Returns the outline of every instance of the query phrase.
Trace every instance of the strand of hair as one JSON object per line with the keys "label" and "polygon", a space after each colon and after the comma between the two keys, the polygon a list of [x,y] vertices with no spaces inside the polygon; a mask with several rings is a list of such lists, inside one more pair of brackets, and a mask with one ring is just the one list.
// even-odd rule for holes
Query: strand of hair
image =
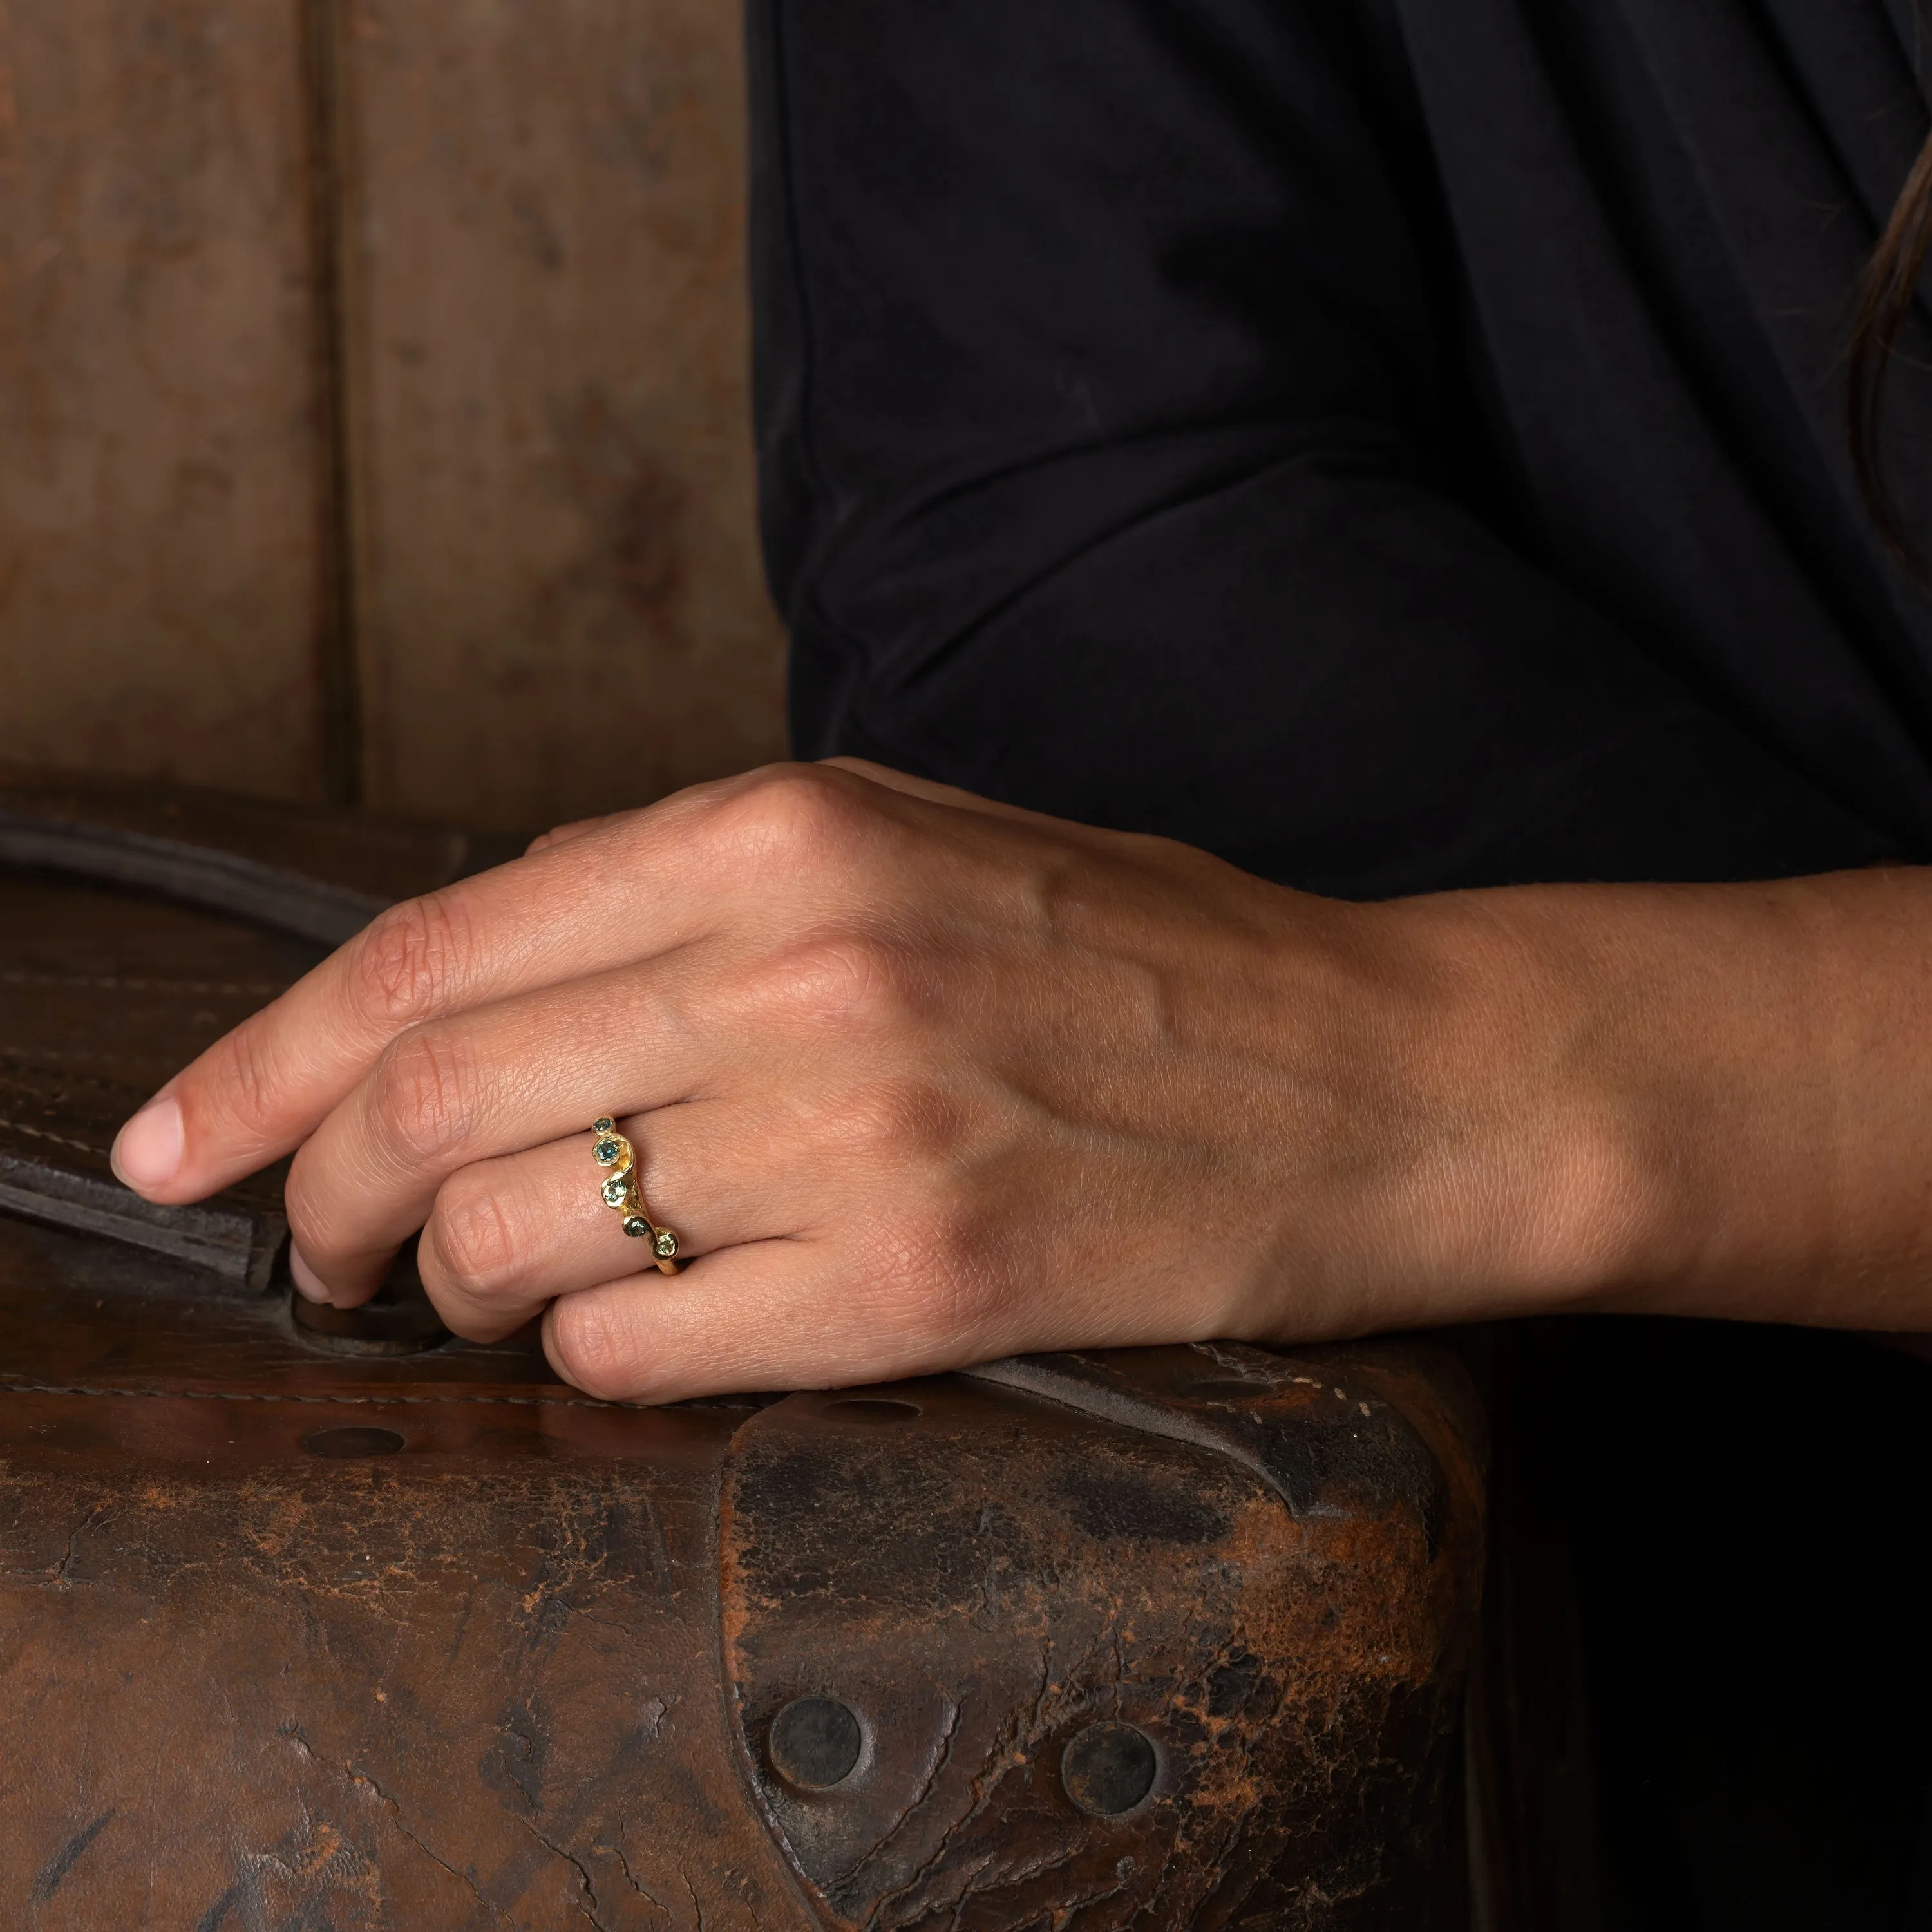
{"label": "strand of hair", "polygon": [[1922,147],[1856,287],[1851,338],[1846,360],[1846,429],[1853,472],[1862,498],[1878,532],[1899,565],[1922,586],[1932,590],[1932,568],[1919,542],[1907,527],[1885,479],[1882,443],[1883,402],[1898,338],[1910,310],[1932,242],[1932,136]]}

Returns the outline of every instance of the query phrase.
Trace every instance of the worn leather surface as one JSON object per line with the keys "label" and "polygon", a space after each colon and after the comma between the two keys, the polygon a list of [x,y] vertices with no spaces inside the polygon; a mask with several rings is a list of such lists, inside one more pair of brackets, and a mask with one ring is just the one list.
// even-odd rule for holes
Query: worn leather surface
{"label": "worn leather surface", "polygon": [[279,1172],[239,1185],[196,1210],[152,1210],[113,1180],[107,1154],[117,1127],[169,1076],[254,1009],[267,1002],[322,956],[320,947],[110,889],[36,874],[0,872],[0,1206],[50,1217],[201,1262],[262,1287],[281,1234]]}
{"label": "worn leather surface", "polygon": [[[255,1928],[1445,1928],[1460,1922],[1450,1761],[1481,1562],[1481,1427],[1460,1371],[1427,1350],[1388,1342],[1285,1354],[1223,1346],[1041,1358],[890,1388],[748,1396],[657,1412],[592,1402],[556,1381],[530,1337],[377,1354],[297,1326],[287,1288],[79,1228],[0,1214],[0,1927]],[[98,1159],[112,1120],[178,1056],[299,969],[313,950],[216,915],[39,875],[0,874],[0,994],[15,1142]],[[801,1773],[779,1719],[789,1709],[832,1712],[850,1748],[830,1783]],[[1131,1802],[1090,1769],[1125,1739]]]}
{"label": "worn leather surface", "polygon": [[[167,1076],[396,898],[433,888],[506,855],[514,842],[478,841],[458,832],[364,821],[337,814],[152,784],[83,783],[41,775],[0,771],[0,1206],[146,1246],[263,1286],[283,1237],[278,1171],[195,1209],[154,1210],[113,1182],[106,1153],[117,1126]],[[195,908],[240,915],[210,920]]]}

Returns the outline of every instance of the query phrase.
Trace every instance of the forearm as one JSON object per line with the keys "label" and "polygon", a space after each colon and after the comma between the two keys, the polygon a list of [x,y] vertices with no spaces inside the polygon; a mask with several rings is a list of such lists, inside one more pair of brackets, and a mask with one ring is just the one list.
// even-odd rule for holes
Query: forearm
{"label": "forearm", "polygon": [[1409,1005],[1427,1034],[1410,1057],[1436,1131],[1417,1138],[1386,1232],[1408,1226],[1424,1264],[1394,1277],[1416,1284],[1416,1306],[1378,1310],[1376,1320],[1436,1320],[1565,1306],[1659,1311],[1894,1330],[1932,1328],[1932,872],[1901,868],[1748,886],[1539,887],[1436,896],[1372,910],[1434,986],[1435,1010]]}

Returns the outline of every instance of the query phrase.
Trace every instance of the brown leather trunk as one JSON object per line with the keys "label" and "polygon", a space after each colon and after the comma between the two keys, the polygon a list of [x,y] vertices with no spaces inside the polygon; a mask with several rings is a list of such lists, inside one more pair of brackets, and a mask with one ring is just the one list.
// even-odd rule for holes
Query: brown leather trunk
{"label": "brown leather trunk", "polygon": [[1382,1342],[1280,1354],[1231,1345],[1030,1358],[922,1382],[643,1408],[589,1400],[554,1378],[528,1336],[485,1348],[445,1337],[406,1277],[356,1317],[298,1316],[282,1274],[274,1175],[196,1211],[148,1210],[114,1186],[104,1154],[113,1124],[178,1062],[313,962],[345,920],[474,860],[460,843],[174,798],[106,798],[18,784],[1,797],[0,1095],[0,1925],[54,1928],[1442,1928],[1463,1924],[1456,1729],[1482,1561],[1481,1424],[1460,1369],[1424,1346]]}

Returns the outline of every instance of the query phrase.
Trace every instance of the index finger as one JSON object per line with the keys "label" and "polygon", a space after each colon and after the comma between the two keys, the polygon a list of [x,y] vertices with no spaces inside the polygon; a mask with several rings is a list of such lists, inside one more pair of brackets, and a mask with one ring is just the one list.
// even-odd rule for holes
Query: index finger
{"label": "index finger", "polygon": [[116,1138],[114,1166],[125,1183],[151,1200],[172,1203],[200,1199],[292,1150],[352,1090],[388,1044],[408,1027],[656,956],[712,931],[733,902],[750,898],[766,917],[801,898],[814,912],[839,851],[858,852],[889,819],[964,807],[976,815],[1033,817],[880,769],[824,764],[772,766],[687,790],[640,811],[565,830],[518,860],[391,909],[268,1007],[219,1041],[165,1087]]}
{"label": "index finger", "polygon": [[699,890],[698,848],[712,842],[691,834],[704,802],[685,794],[564,842],[390,908],[270,1004],[220,1040],[173,1078],[122,1130],[113,1150],[115,1169],[125,1184],[152,1201],[173,1203],[200,1199],[291,1151],[356,1088],[386,1046],[411,1025],[601,970],[682,944],[709,922],[717,888]]}

